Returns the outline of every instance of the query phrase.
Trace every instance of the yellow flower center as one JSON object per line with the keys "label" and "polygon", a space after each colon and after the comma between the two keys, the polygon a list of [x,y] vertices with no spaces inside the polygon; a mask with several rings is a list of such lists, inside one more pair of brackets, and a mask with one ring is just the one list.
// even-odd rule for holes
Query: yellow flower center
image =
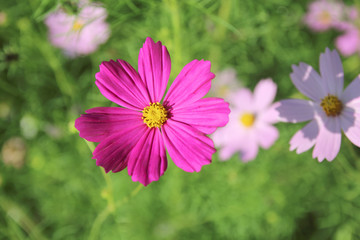
{"label": "yellow flower center", "polygon": [[150,105],[144,108],[142,118],[145,124],[150,128],[156,127],[158,128],[162,126],[166,121],[168,116],[168,112],[167,111],[163,106],[163,105],[157,102],[158,103],[150,103]]}
{"label": "yellow flower center", "polygon": [[330,24],[332,19],[331,20],[331,16],[329,12],[327,11],[322,11],[318,16],[318,20],[323,24]]}
{"label": "yellow flower center", "polygon": [[75,20],[74,25],[73,23],[72,29],[73,31],[77,31],[81,30],[84,25],[83,23],[78,20]]}
{"label": "yellow flower center", "polygon": [[336,96],[332,95],[329,95],[322,99],[320,105],[323,109],[325,112],[327,116],[331,116],[333,117],[337,116],[341,113],[342,109],[342,103]]}
{"label": "yellow flower center", "polygon": [[251,127],[254,123],[255,119],[255,115],[251,113],[244,113],[240,118],[240,122],[246,127]]}

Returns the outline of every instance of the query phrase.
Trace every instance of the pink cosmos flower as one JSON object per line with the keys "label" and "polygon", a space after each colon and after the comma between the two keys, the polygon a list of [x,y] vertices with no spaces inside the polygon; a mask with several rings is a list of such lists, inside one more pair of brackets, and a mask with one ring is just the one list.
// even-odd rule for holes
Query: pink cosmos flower
{"label": "pink cosmos flower", "polygon": [[219,129],[212,135],[216,146],[220,147],[219,156],[221,160],[227,160],[236,152],[240,152],[242,160],[246,162],[254,159],[257,156],[259,144],[262,148],[268,149],[275,142],[279,135],[278,131],[272,124],[277,121],[277,114],[272,103],[275,97],[277,88],[275,83],[270,79],[260,80],[252,95],[251,90],[244,88],[239,90],[229,98],[231,112],[229,118],[229,123],[223,128]]}
{"label": "pink cosmos flower", "polygon": [[299,154],[308,150],[314,146],[313,154],[313,158],[317,158],[320,162],[326,159],[331,162],[337,155],[339,151],[341,143],[341,130],[343,130],[347,138],[356,146],[360,147],[360,79],[359,75],[343,92],[344,77],[341,60],[336,50],[331,51],[328,48],[324,53],[320,55],[320,70],[321,76],[310,66],[304,63],[300,63],[299,66],[292,65],[293,71],[290,76],[297,89],[311,100],[291,99],[280,101],[277,108],[280,120],[294,123],[310,121],[307,125],[293,136],[290,142],[290,150],[295,150]]}
{"label": "pink cosmos flower", "polygon": [[62,9],[60,9],[48,15],[45,22],[49,29],[49,39],[53,45],[64,50],[65,54],[71,57],[90,54],[96,50],[100,44],[106,42],[110,34],[109,26],[105,20],[107,16],[106,9],[94,3],[91,4],[84,1],[79,2],[79,13],[76,15],[70,15]]}
{"label": "pink cosmos flower", "polygon": [[210,163],[212,155],[215,151],[212,140],[205,135],[214,132],[217,127],[225,125],[228,121],[229,108],[227,103],[221,98],[203,98],[210,89],[214,74],[210,72],[210,62],[202,60],[193,60],[183,68],[176,78],[161,102],[166,89],[171,67],[170,57],[166,48],[159,42],[155,43],[148,37],[140,50],[138,62],[138,72],[128,63],[122,60],[103,62],[100,66],[100,71],[96,75],[96,84],[103,95],[111,101],[123,107],[99,107],[90,109],[75,121],[75,127],[80,131],[80,136],[89,141],[100,142],[93,153],[93,158],[97,160],[96,164],[103,167],[106,172],[112,171],[117,173],[127,167],[133,181],[138,181],[145,185],[158,180],[164,173],[167,167],[166,147],[171,158],[178,167],[188,172],[200,171],[202,166]]}
{"label": "pink cosmos flower", "polygon": [[312,2],[309,6],[309,10],[304,19],[304,21],[312,30],[321,32],[330,29],[331,27],[335,27],[340,22],[343,15],[343,9],[344,7],[342,3],[336,2],[330,2],[326,0],[317,0],[319,1]]}

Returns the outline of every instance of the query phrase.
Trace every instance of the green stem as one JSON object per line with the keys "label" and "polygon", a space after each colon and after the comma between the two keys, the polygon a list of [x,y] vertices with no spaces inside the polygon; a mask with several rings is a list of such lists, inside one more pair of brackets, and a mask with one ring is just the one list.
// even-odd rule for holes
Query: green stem
{"label": "green stem", "polygon": [[[94,221],[92,227],[90,231],[89,238],[87,239],[98,239],[100,229],[103,223],[111,213],[115,211],[117,207],[121,206],[122,204],[127,202],[133,197],[137,195],[138,193],[142,188],[142,184],[140,184],[131,192],[129,196],[124,197],[122,200],[117,203],[116,204],[114,200],[112,182],[110,176],[106,174],[104,170],[100,168],[101,171],[106,182],[107,188],[107,205],[105,209],[101,212],[99,214]],[[92,153],[95,149],[95,144],[92,142],[87,141],[84,139]]]}
{"label": "green stem", "polygon": [[165,3],[169,8],[171,15],[171,19],[173,34],[174,49],[173,60],[174,71],[172,72],[179,72],[182,65],[182,53],[183,51],[182,44],[181,23],[178,3],[177,0],[165,0]]}

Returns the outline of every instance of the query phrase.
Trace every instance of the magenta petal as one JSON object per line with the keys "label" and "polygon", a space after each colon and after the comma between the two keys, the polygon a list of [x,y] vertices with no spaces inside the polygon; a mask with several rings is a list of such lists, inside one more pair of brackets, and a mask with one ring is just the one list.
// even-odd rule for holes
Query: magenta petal
{"label": "magenta petal", "polygon": [[211,163],[211,158],[212,154],[216,152],[212,140],[203,133],[194,128],[189,125],[171,120],[170,118],[162,127],[165,144],[169,154],[171,158],[177,166],[185,171],[190,172],[199,172],[202,166]]}
{"label": "magenta petal", "polygon": [[131,152],[128,158],[128,172],[132,177],[132,181],[138,181],[145,186],[153,181],[157,181],[164,173],[167,167],[167,161],[164,143],[159,128],[148,128],[146,132],[138,142]]}
{"label": "magenta petal", "polygon": [[171,63],[169,54],[165,46],[162,45],[160,41],[156,43],[149,37],[148,37],[145,42],[139,53],[138,64],[138,70],[142,80],[143,80],[149,92],[151,102],[160,102],[165,92],[169,77],[171,68]]}
{"label": "magenta petal", "polygon": [[142,113],[132,110],[123,108],[115,107],[99,107],[86,110],[86,114],[82,114],[75,122],[75,127],[80,133],[80,137],[84,138],[89,141],[96,142],[100,142],[111,135],[115,133],[121,129],[125,129],[131,127],[135,125],[139,125],[143,124],[141,119]]}
{"label": "magenta petal", "polygon": [[221,127],[226,125],[229,120],[229,112],[230,114],[229,104],[220,98],[205,98],[197,101],[189,105],[179,109],[175,109],[171,111],[172,116],[171,119],[175,121],[182,122],[191,125],[204,133],[209,134],[215,131],[217,127]]}
{"label": "magenta petal", "polygon": [[181,71],[174,81],[166,95],[164,100],[164,104],[170,107],[177,108],[187,105],[196,101],[200,99],[206,95],[210,89],[211,85],[211,80],[216,76],[210,71],[211,65],[210,61],[198,60],[194,60],[186,65]]}
{"label": "magenta petal", "polygon": [[331,51],[327,48],[326,47],[326,51],[320,55],[320,70],[326,92],[333,95],[340,96],[343,91],[343,85],[344,79],[343,81],[344,74],[342,65],[340,57],[336,50]]}
{"label": "magenta petal", "polygon": [[276,84],[270,79],[264,79],[259,82],[256,86],[254,90],[254,98],[256,107],[258,111],[261,111],[268,107],[272,103],[274,99],[276,94],[277,88]]}
{"label": "magenta petal", "polygon": [[127,167],[128,160],[128,156],[140,139],[145,133],[148,128],[145,124],[141,124],[135,124],[131,127],[120,129],[110,136],[104,139],[95,149],[93,153],[93,158],[98,160],[96,162],[97,166],[102,166],[108,173],[111,169],[114,173],[120,171]]}
{"label": "magenta petal", "polygon": [[276,109],[278,111],[279,117],[279,121],[296,123],[310,120],[314,118],[314,116],[315,110],[313,102],[299,99],[287,99],[278,102]]}
{"label": "magenta petal", "polygon": [[149,104],[150,100],[148,93],[144,84],[139,75],[133,67],[128,63],[122,60],[117,60],[117,62],[111,60],[108,62],[104,61],[100,66],[100,72],[96,73],[96,84],[101,92],[105,97],[121,106],[136,110],[142,110]]}
{"label": "magenta petal", "polygon": [[332,161],[337,155],[340,149],[341,141],[341,136],[340,119],[336,117],[326,117],[323,119],[318,121],[319,127],[319,133],[315,145],[313,153],[313,158],[318,158],[319,163],[325,159]]}
{"label": "magenta petal", "polygon": [[319,129],[318,124],[316,120],[312,120],[311,122],[307,124],[304,128],[300,130],[291,138],[290,143],[290,151],[292,151],[296,149],[296,153],[299,154],[304,152],[308,150],[312,147],[313,147],[316,141],[317,137],[319,133]]}
{"label": "magenta petal", "polygon": [[360,77],[358,76],[348,85],[342,95],[341,99],[344,105],[345,104],[356,102],[360,102]]}
{"label": "magenta petal", "polygon": [[306,96],[313,100],[320,101],[326,94],[325,90],[323,86],[323,81],[317,72],[310,66],[304,63],[300,63],[299,66],[293,65],[292,67],[293,71],[290,75],[292,81],[298,90]]}

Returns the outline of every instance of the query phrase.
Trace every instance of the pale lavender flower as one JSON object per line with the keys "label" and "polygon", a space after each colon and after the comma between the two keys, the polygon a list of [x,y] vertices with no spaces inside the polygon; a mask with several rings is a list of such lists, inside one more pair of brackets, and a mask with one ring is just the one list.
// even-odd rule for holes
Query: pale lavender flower
{"label": "pale lavender flower", "polygon": [[304,21],[312,30],[321,32],[322,31],[326,31],[332,27],[336,27],[336,25],[340,22],[343,15],[343,11],[344,5],[338,2],[331,2],[324,0],[317,0],[319,1],[312,2],[309,6],[309,10],[305,17],[304,16]]}
{"label": "pale lavender flower", "polygon": [[245,162],[252,160],[257,156],[259,145],[263,148],[268,149],[277,139],[279,135],[278,130],[272,124],[276,122],[277,118],[276,112],[272,103],[275,97],[277,86],[271,79],[266,79],[260,81],[255,88],[254,95],[248,88],[243,88],[232,94],[229,99],[231,111],[229,117],[229,123],[224,127],[217,130],[213,135],[213,139],[216,146],[220,148],[219,153],[220,160],[228,160],[235,152],[240,152],[241,160]]}
{"label": "pale lavender flower", "polygon": [[310,121],[306,126],[295,134],[290,141],[290,151],[295,150],[299,154],[308,150],[314,146],[313,154],[313,158],[317,158],[320,162],[326,159],[331,162],[337,155],[340,149],[341,141],[341,130],[345,133],[346,137],[356,146],[360,147],[360,79],[359,75],[343,92],[344,76],[341,60],[336,50],[331,51],[327,48],[325,52],[320,55],[320,75],[310,66],[304,63],[300,63],[299,66],[293,65],[293,71],[290,76],[293,83],[297,89],[311,100],[291,99],[280,101],[277,108],[280,120],[294,123]]}
{"label": "pale lavender flower", "polygon": [[65,54],[71,57],[90,54],[96,50],[100,44],[106,42],[109,37],[110,32],[109,27],[105,20],[107,16],[106,9],[95,3],[89,3],[82,1],[79,5],[78,15],[70,15],[61,8],[47,16],[45,22],[49,29],[49,38],[52,44],[57,47],[63,49]]}

